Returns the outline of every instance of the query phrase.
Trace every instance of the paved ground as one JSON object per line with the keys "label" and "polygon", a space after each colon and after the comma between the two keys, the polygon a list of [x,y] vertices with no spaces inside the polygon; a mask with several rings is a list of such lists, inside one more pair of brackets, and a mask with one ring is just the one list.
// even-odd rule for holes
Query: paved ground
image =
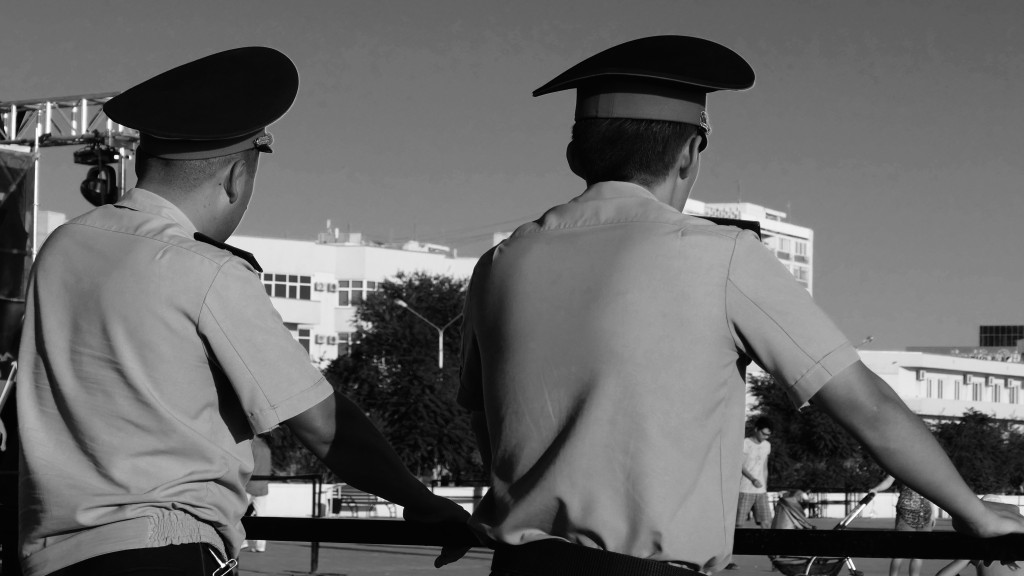
{"label": "paved ground", "polygon": [[[431,563],[440,549],[432,547],[371,546],[347,544],[320,544],[318,574],[329,576],[358,576],[381,575],[408,576],[426,575],[441,576],[487,576],[491,555],[489,551],[475,549],[458,562],[436,571]],[[239,576],[299,575],[311,573],[310,543],[284,542],[270,542],[266,553],[254,553],[243,550],[241,555]],[[740,568],[734,571],[724,571],[718,576],[783,576],[778,572],[772,572],[771,562],[765,557],[739,556],[735,559]],[[888,576],[889,559],[855,559],[856,567],[867,576]],[[893,519],[857,519],[850,528],[887,529],[892,528]],[[925,560],[921,576],[932,576],[948,562],[940,560]],[[814,520],[820,528],[829,529],[836,524],[837,520]],[[949,529],[949,521],[940,521],[938,529]],[[901,575],[907,575],[905,562]],[[839,576],[849,576],[844,569]]]}

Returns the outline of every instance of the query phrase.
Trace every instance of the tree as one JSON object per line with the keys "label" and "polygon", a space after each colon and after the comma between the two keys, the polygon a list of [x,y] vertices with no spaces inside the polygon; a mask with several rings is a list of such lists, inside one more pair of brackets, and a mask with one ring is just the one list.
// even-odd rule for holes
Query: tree
{"label": "tree", "polygon": [[1022,469],[1020,456],[1016,452],[1022,445],[1020,434],[1013,431],[1008,424],[997,421],[991,416],[969,408],[959,420],[938,423],[935,428],[937,438],[968,485],[977,493],[1014,493],[1020,482]]}
{"label": "tree", "polygon": [[829,417],[812,405],[798,411],[781,386],[769,374],[749,377],[750,390],[755,399],[753,414],[748,418],[748,429],[758,416],[766,416],[773,421],[772,452],[769,462],[769,489],[790,488],[829,491],[862,491],[874,484],[885,475],[858,443]]}
{"label": "tree", "polygon": [[[447,471],[457,481],[477,480],[484,476],[467,412],[456,404],[461,356],[461,323],[456,321],[443,333],[444,369],[438,369],[438,331],[409,310],[414,310],[437,326],[443,326],[461,314],[464,301],[465,281],[448,277],[414,273],[383,282],[376,293],[368,297],[356,312],[357,330],[351,354],[336,359],[327,369],[325,374],[335,387],[365,409],[407,465],[419,476],[432,478]],[[396,300],[407,302],[409,309],[396,305]]]}

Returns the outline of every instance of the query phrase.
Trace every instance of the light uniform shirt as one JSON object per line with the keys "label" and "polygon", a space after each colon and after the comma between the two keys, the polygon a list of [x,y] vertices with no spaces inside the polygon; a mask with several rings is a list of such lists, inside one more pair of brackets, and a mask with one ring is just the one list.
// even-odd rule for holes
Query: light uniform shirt
{"label": "light uniform shirt", "polygon": [[21,343],[17,397],[23,458],[20,474],[20,523],[24,574],[38,576],[100,554],[129,549],[207,541],[234,557],[244,536],[240,520],[248,504],[244,486],[254,467],[250,439],[326,399],[333,391],[275,312],[252,265],[227,251],[192,239],[197,229],[175,205],[148,191],[134,188],[121,202],[94,210],[59,227],[44,244],[33,270]]}
{"label": "light uniform shirt", "polygon": [[514,545],[551,537],[637,557],[685,562],[706,571],[722,567],[731,554],[744,431],[745,367],[751,357],[777,377],[797,405],[802,405],[836,374],[858,359],[854,348],[754,234],[682,214],[637,185],[606,181],[516,230],[511,237],[482,257],[472,276],[465,310],[463,371],[459,400],[464,407],[485,412],[492,453],[492,486],[475,513],[497,540]]}
{"label": "light uniform shirt", "polygon": [[771,443],[766,440],[758,443],[750,438],[743,438],[743,468],[756,477],[761,483],[761,487],[755,487],[750,479],[741,473],[740,493],[767,493],[767,464],[771,449]]}

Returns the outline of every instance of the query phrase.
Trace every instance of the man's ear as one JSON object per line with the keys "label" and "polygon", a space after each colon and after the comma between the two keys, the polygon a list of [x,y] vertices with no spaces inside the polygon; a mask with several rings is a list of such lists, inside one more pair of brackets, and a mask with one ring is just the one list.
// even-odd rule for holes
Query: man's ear
{"label": "man's ear", "polygon": [[239,199],[241,191],[244,190],[245,180],[247,177],[247,167],[245,158],[243,157],[232,161],[229,165],[225,166],[222,178],[222,185],[228,198],[229,203],[233,204]]}
{"label": "man's ear", "polygon": [[699,161],[700,145],[704,136],[698,133],[694,133],[688,140],[681,150],[677,165],[679,168],[679,178],[684,180],[688,178],[699,169]]}
{"label": "man's ear", "polygon": [[586,181],[586,177],[582,172],[581,168],[576,158],[575,147],[574,141],[570,141],[566,149],[566,158],[572,172]]}

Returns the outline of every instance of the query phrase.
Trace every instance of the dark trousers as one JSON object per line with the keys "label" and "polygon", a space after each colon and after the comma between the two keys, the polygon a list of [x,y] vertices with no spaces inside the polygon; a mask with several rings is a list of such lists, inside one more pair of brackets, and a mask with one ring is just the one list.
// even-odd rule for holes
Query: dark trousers
{"label": "dark trousers", "polygon": [[50,576],[183,576],[212,576],[220,566],[214,556],[222,561],[224,555],[208,544],[202,543],[186,544],[128,550],[101,555],[72,565],[52,573]]}
{"label": "dark trousers", "polygon": [[700,572],[665,562],[644,559],[587,547],[555,539],[547,539],[516,546],[501,546],[496,549],[491,566],[491,576],[703,576]]}

